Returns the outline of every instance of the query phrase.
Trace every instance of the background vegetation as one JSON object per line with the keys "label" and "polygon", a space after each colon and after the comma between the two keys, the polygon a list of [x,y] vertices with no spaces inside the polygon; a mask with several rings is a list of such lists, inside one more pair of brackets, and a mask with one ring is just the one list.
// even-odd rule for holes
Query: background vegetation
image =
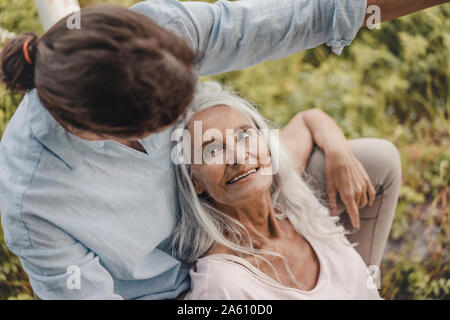
{"label": "background vegetation", "polygon": [[[245,70],[211,77],[216,80],[232,85],[248,98],[259,106],[259,110],[268,118],[282,125],[299,111],[315,107],[323,109],[335,119],[343,129],[348,138],[377,137],[389,139],[400,149],[403,167],[403,184],[394,223],[382,266],[382,297],[389,299],[450,299],[450,266],[448,246],[450,242],[449,212],[450,180],[449,168],[450,152],[449,134],[450,130],[449,114],[450,110],[450,5],[444,5],[383,24],[380,30],[361,30],[353,44],[344,50],[342,57],[335,56],[324,46],[291,56],[281,61],[267,62]],[[0,46],[5,37],[5,30],[16,33],[27,31],[43,32],[32,0],[0,0]],[[17,258],[9,252],[4,243],[0,241],[0,299],[33,299],[31,288]],[[0,85],[0,136],[21,99],[22,95],[11,95]],[[94,3],[112,3],[128,6],[139,1],[127,0],[81,0],[82,6]]]}

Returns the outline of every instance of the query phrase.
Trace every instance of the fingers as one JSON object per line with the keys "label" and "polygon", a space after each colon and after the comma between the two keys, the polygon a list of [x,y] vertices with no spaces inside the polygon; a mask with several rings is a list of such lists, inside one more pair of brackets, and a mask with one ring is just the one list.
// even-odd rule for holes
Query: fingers
{"label": "fingers", "polygon": [[367,178],[365,183],[364,190],[360,195],[358,200],[357,203],[359,203],[359,208],[362,208],[369,204],[369,205],[373,205],[374,202],[376,197],[376,192],[369,179]]}
{"label": "fingers", "polygon": [[[376,192],[366,171],[362,164],[358,161],[358,164],[364,178],[365,190],[365,192],[364,193],[367,198],[368,204],[372,206],[376,198]],[[368,198],[367,196],[368,194]]]}
{"label": "fingers", "polygon": [[355,196],[348,195],[343,197],[343,201],[345,205],[346,209],[351,221],[353,227],[357,229],[361,228],[360,227],[360,222],[359,213],[356,201],[355,200]]}
{"label": "fingers", "polygon": [[369,205],[373,205],[374,202],[376,197],[376,192],[373,186],[372,187],[372,183],[369,182],[369,184],[367,192],[369,196]]}
{"label": "fingers", "polygon": [[368,202],[367,193],[366,189],[364,189],[364,190],[360,196],[359,201],[359,208],[362,208],[366,206]]}

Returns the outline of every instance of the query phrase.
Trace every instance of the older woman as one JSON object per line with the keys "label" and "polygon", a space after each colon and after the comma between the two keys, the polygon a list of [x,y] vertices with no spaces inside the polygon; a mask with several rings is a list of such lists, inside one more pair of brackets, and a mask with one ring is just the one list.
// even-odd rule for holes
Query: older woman
{"label": "older woman", "polygon": [[[195,99],[185,117],[178,124],[173,136],[183,137],[175,150],[176,171],[180,202],[180,221],[173,238],[174,255],[180,260],[196,264],[191,270],[191,290],[185,298],[189,299],[380,299],[379,295],[362,258],[345,237],[346,231],[336,216],[331,216],[293,167],[290,159],[277,139],[267,133],[268,126],[261,116],[248,102],[225,91],[217,83],[205,83],[198,88]],[[196,132],[200,125],[202,130],[201,136]]]}

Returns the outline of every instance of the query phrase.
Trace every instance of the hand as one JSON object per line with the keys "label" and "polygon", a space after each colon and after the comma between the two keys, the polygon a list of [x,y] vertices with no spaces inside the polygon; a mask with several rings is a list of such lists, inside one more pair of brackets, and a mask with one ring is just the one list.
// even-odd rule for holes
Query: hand
{"label": "hand", "polygon": [[353,154],[350,145],[346,142],[340,145],[335,145],[325,150],[327,189],[330,207],[332,215],[336,215],[337,208],[336,201],[338,192],[344,204],[348,213],[352,224],[354,228],[360,229],[359,209],[364,207],[368,204],[373,205],[376,193],[368,175],[364,168],[357,158]]}

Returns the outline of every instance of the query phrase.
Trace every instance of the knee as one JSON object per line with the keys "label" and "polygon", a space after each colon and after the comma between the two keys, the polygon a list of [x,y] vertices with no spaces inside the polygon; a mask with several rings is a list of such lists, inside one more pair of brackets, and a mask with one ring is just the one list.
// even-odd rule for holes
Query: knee
{"label": "knee", "polygon": [[350,141],[354,155],[357,157],[367,172],[373,185],[375,186],[377,190],[382,187],[384,189],[391,188],[399,189],[401,182],[401,167],[400,154],[396,146],[391,142],[385,139],[370,138],[354,139]]}
{"label": "knee", "polygon": [[401,164],[400,153],[397,147],[393,143],[388,140],[384,139],[378,139],[377,149],[382,158],[381,161],[387,168],[389,170],[396,173],[401,173]]}
{"label": "knee", "polygon": [[398,148],[391,142],[385,139],[373,139],[373,147],[372,157],[373,164],[377,169],[377,173],[378,179],[383,179],[379,182],[384,188],[391,187],[398,189],[400,188],[402,172],[401,161],[400,154]]}

